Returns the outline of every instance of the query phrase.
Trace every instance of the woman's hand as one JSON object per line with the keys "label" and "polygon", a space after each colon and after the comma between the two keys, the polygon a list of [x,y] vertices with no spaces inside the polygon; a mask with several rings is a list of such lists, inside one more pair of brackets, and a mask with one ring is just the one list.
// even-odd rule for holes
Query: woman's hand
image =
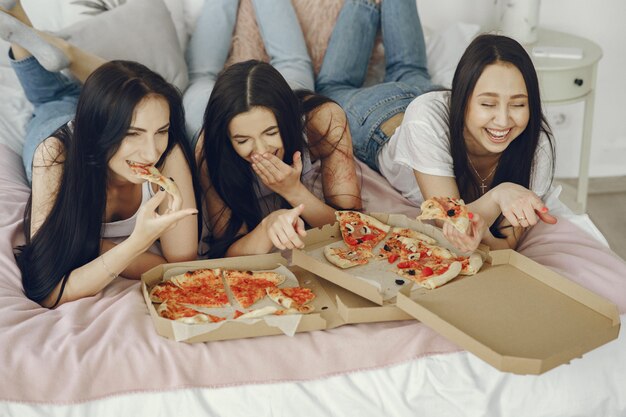
{"label": "woman's hand", "polygon": [[522,186],[512,183],[501,183],[494,190],[494,199],[499,206],[503,215],[510,223],[514,227],[521,227],[525,228],[535,225],[540,220],[550,224],[556,223],[557,219],[548,213],[548,209],[537,195],[533,192]]}
{"label": "woman's hand", "polygon": [[267,235],[275,247],[281,250],[299,248],[305,247],[300,237],[306,236],[304,222],[300,217],[305,205],[301,204],[292,209],[282,209],[274,211],[261,221]]}
{"label": "woman's hand", "polygon": [[145,251],[162,235],[169,230],[175,227],[176,223],[187,216],[197,214],[197,210],[192,208],[177,210],[176,211],[169,209],[163,214],[158,214],[156,210],[166,197],[167,193],[163,191],[159,191],[147,202],[138,211],[137,220],[133,231],[130,237]]}
{"label": "woman's hand", "polygon": [[450,243],[461,252],[474,252],[478,247],[482,240],[487,229],[487,226],[481,216],[475,213],[470,213],[470,226],[465,234],[461,232],[450,223],[446,222],[443,225],[443,234]]}
{"label": "woman's hand", "polygon": [[300,178],[302,171],[302,166],[301,153],[298,151],[294,153],[292,166],[288,165],[275,155],[270,153],[266,153],[262,155],[256,154],[252,156],[252,167],[254,171],[259,178],[269,189],[285,198],[287,194],[292,193],[301,185]]}

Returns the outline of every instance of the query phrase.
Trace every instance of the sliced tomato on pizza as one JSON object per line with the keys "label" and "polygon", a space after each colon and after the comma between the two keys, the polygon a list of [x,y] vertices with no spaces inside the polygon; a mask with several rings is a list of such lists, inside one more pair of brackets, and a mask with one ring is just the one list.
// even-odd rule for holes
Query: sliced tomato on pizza
{"label": "sliced tomato on pizza", "polygon": [[404,261],[397,264],[398,270],[396,271],[399,275],[412,281],[425,288],[432,289],[436,288],[448,282],[458,276],[461,270],[461,263],[456,261],[448,262],[441,262],[431,257],[418,260],[414,260]]}
{"label": "sliced tomato on pizza", "polygon": [[424,201],[421,205],[421,214],[416,218],[419,220],[428,220],[435,219],[450,223],[458,230],[462,233],[466,233],[470,225],[469,212],[463,200],[449,197],[434,197]]}

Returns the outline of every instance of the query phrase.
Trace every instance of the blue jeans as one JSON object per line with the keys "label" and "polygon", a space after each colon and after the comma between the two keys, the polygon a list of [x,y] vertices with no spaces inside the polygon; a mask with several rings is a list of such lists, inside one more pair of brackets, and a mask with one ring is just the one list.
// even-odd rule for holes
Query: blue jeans
{"label": "blue jeans", "polygon": [[22,154],[23,162],[29,183],[32,181],[32,163],[36,148],[59,128],[74,118],[77,104],[81,89],[80,84],[59,73],[52,73],[43,68],[33,56],[15,62],[10,52],[10,61],[27,98],[34,105],[33,116],[27,124],[25,140]]}
{"label": "blue jeans", "polygon": [[[219,73],[223,68],[229,53],[239,2],[238,0],[205,0],[194,31],[190,39],[186,57],[188,66],[190,84],[184,94],[183,101],[185,108],[188,134],[194,146],[203,123],[204,112],[214,85]],[[312,64],[298,20],[290,0],[253,0],[257,22],[267,52],[270,57],[270,64],[280,72],[293,89],[314,89],[314,78]]]}
{"label": "blue jeans", "polygon": [[[370,0],[346,0],[335,25],[316,84],[317,91],[339,103],[346,113],[350,127],[355,155],[378,172],[377,155],[381,147],[390,138],[380,129],[383,123],[398,113],[402,113],[414,98],[435,88],[432,84],[428,73],[425,42],[415,0],[384,0],[379,7]],[[383,83],[362,88],[379,23],[381,27],[385,52],[386,70]]]}

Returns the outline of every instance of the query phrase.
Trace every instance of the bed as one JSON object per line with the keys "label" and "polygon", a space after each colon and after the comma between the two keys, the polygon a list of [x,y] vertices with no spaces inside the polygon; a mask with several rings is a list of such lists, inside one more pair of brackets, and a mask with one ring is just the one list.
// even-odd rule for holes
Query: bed
{"label": "bed", "polygon": [[[13,258],[13,248],[23,242],[22,215],[29,194],[20,157],[21,139],[31,110],[3,56],[0,63],[0,216],[0,416],[104,416],[117,415],[150,416],[168,415],[213,416],[432,415],[461,416],[496,415],[537,416],[624,416],[626,412],[626,338],[622,330],[618,339],[537,377],[502,373],[415,320],[344,326],[327,331],[197,344],[178,343],[156,335],[137,281],[119,278],[96,296],[70,303],[50,312],[24,297],[18,269]],[[559,201],[556,187],[545,200],[560,222],[555,226],[540,225],[533,228],[521,241],[518,251],[617,304],[622,322],[626,317],[626,264],[607,247],[605,240],[586,215],[575,215]],[[367,210],[415,215],[417,211],[382,178],[363,164],[358,164]],[[473,30],[471,25],[461,25],[452,31],[435,33],[428,40],[432,54],[443,49],[436,43],[467,37]],[[199,2],[167,2],[172,19],[178,16],[188,25]],[[456,62],[447,62],[437,61],[437,76],[444,78]],[[170,79],[185,84],[184,75],[173,71]],[[189,30],[171,25],[173,33]],[[339,9],[328,6],[326,13]],[[293,1],[300,8],[305,2]],[[459,49],[456,42],[448,49]]]}

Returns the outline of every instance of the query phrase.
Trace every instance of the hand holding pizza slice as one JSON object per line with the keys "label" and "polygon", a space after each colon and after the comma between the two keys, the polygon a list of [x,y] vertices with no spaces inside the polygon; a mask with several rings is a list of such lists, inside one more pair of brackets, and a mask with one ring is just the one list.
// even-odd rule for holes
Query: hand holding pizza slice
{"label": "hand holding pizza slice", "polygon": [[467,233],[470,223],[469,212],[463,200],[449,197],[434,197],[424,201],[421,205],[421,214],[416,218],[419,220],[440,220],[452,224],[456,229],[462,233]]}

